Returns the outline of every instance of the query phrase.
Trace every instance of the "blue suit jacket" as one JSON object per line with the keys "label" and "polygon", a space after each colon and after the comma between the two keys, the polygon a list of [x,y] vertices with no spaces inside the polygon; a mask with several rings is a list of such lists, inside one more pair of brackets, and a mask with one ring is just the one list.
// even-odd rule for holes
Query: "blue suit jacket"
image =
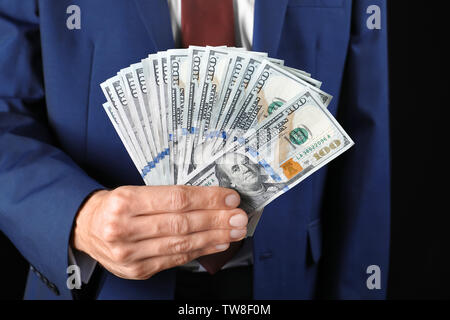
{"label": "blue suit jacket", "polygon": [[[25,298],[68,299],[73,297],[66,286],[68,258],[68,244],[74,217],[84,198],[95,189],[130,184],[143,184],[101,106],[104,100],[99,84],[120,69],[145,57],[150,53],[174,47],[166,0],[103,1],[81,0],[3,0],[0,7],[0,227],[31,264]],[[383,0],[256,0],[253,51],[267,51],[270,56],[284,59],[287,65],[305,70],[323,82],[323,89],[335,96],[329,108],[356,142],[351,150],[269,205],[265,210],[254,236],[254,296],[259,299],[340,298],[385,298],[388,270],[390,214],[390,182],[386,4]],[[174,296],[175,270],[166,270],[145,281],[126,281],[104,271],[99,299],[169,299]],[[74,3],[81,7],[81,30],[68,30],[66,8]],[[381,30],[370,30],[366,27],[367,7],[374,4],[381,8]],[[381,290],[368,290],[366,283],[368,265],[378,265],[381,270]]]}

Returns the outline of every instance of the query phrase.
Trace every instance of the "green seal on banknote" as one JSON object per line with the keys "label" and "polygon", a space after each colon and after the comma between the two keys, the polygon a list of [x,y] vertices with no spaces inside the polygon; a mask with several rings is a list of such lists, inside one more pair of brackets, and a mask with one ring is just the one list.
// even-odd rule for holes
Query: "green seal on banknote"
{"label": "green seal on banknote", "polygon": [[291,142],[297,145],[300,145],[307,141],[308,137],[308,132],[306,129],[302,128],[294,128],[289,134],[289,138]]}
{"label": "green seal on banknote", "polygon": [[277,100],[275,100],[269,105],[268,110],[268,114],[270,115],[280,107],[283,105],[283,101]]}

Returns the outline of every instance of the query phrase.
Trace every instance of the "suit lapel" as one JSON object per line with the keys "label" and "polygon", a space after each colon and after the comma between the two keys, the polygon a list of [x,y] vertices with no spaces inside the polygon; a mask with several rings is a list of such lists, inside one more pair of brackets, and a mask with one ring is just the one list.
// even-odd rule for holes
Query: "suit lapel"
{"label": "suit lapel", "polygon": [[167,1],[157,0],[134,0],[137,7],[138,14],[142,21],[148,33],[154,44],[156,51],[163,51],[174,47],[174,42],[171,27],[171,21]]}
{"label": "suit lapel", "polygon": [[269,56],[276,57],[278,50],[281,34],[286,12],[288,0],[279,0],[275,1],[271,0],[260,0],[255,1],[254,22],[254,30],[252,50],[268,52]]}

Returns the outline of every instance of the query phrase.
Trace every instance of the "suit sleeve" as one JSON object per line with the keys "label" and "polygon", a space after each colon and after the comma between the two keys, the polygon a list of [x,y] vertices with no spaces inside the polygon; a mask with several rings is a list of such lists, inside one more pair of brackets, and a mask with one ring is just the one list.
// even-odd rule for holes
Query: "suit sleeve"
{"label": "suit sleeve", "polygon": [[46,119],[42,66],[40,48],[39,23],[37,1],[24,0],[1,1],[0,8],[0,199],[0,228],[9,238],[38,273],[42,275],[45,283],[56,293],[67,298],[72,298],[66,285],[67,275],[69,239],[74,218],[85,197],[93,191],[103,187],[87,175],[71,158],[58,148]]}
{"label": "suit sleeve", "polygon": [[[340,158],[330,169],[328,181],[328,193],[325,201],[324,266],[323,283],[321,287],[324,297],[336,299],[382,299],[386,297],[386,291],[389,263],[390,224],[390,157],[388,67],[386,1],[380,0],[352,1],[351,34],[343,83],[337,118],[355,142],[355,146]],[[369,29],[366,22],[374,12],[367,9],[374,4],[380,9],[381,29]],[[366,269],[373,265],[379,267],[380,272],[375,275],[373,269]]]}

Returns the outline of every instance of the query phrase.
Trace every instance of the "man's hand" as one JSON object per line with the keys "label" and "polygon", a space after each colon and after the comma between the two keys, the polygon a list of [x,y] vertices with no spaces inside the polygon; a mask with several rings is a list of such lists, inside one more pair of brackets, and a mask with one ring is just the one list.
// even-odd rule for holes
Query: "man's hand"
{"label": "man's hand", "polygon": [[124,186],[111,191],[98,191],[91,196],[79,211],[75,223],[72,239],[73,247],[88,254],[111,272],[119,277],[129,279],[146,279],[163,270],[184,264],[201,256],[227,250],[230,242],[242,240],[246,236],[247,214],[237,207],[240,201],[238,193],[233,190],[219,187],[169,186]]}

